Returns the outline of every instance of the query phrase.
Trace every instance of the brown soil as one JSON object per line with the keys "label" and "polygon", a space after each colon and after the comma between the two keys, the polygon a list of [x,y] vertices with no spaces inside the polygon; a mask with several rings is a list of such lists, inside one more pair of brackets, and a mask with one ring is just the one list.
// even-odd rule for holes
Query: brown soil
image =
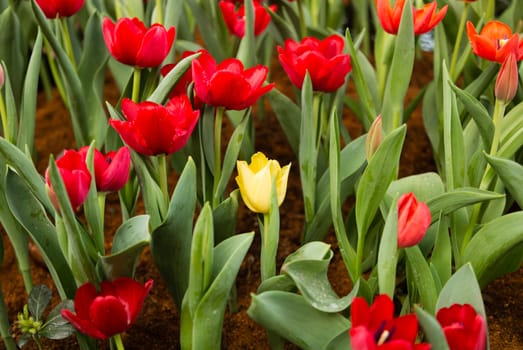
{"label": "brown soil", "polygon": [[[179,345],[179,315],[160,275],[152,260],[150,253],[147,249],[142,256],[136,273],[137,280],[144,281],[151,278],[156,282],[135,325],[123,336],[127,349],[177,349]],[[484,298],[487,309],[491,349],[523,349],[523,308],[520,301],[523,296],[523,268],[518,271],[499,279],[488,286],[484,292]],[[255,240],[243,263],[237,279],[237,287],[239,311],[233,314],[227,312],[224,323],[222,349],[269,349],[264,329],[249,318],[246,313],[250,303],[250,294],[255,292],[260,282],[259,267],[259,234]],[[64,149],[74,147],[69,118],[57,96],[51,101],[40,100],[39,104],[36,136],[37,166],[42,175],[47,163],[49,154],[56,155]],[[290,253],[299,247],[303,218],[303,211],[298,169],[295,165],[291,172],[286,200],[281,208],[281,228],[278,264]],[[408,123],[408,131],[401,163],[400,175],[404,176],[434,170],[431,148],[425,133],[418,108]],[[274,116],[269,112],[263,120],[256,120],[256,148],[282,164],[297,162]],[[7,239],[3,237],[6,248],[4,260],[0,270],[0,282],[9,312],[9,317],[12,322],[27,300],[21,277],[18,272],[16,261]],[[329,274],[334,289],[342,296],[350,291],[350,284],[334,239],[331,234],[327,239],[335,253]],[[410,98],[433,78],[425,73],[431,70],[430,58],[417,62],[410,94]],[[118,200],[114,194],[107,198],[106,232],[113,233],[120,224]],[[237,232],[257,230],[256,217],[241,205]],[[52,281],[45,266],[33,260],[32,272],[35,284],[45,284],[52,288]],[[75,349],[76,344],[73,338],[62,341],[44,342],[46,349]],[[344,113],[344,119],[353,137],[361,133],[362,128],[350,113]],[[289,82],[280,80],[276,87],[283,91],[289,91]],[[108,90],[108,100],[116,99],[114,91]],[[36,349],[34,343],[26,348]],[[5,348],[0,341],[0,349]],[[289,344],[290,349],[297,348]],[[101,344],[104,349],[108,344]]]}

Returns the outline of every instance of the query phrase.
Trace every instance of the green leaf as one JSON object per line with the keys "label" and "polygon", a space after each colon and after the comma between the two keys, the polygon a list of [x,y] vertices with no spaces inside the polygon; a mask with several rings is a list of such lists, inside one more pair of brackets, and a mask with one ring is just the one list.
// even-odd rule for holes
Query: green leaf
{"label": "green leaf", "polygon": [[239,194],[239,189],[237,189],[232,192],[228,198],[220,203],[213,211],[214,235],[215,245],[230,237],[235,233],[237,221],[239,201],[238,202]]}
{"label": "green leaf", "polygon": [[475,272],[480,285],[485,286],[494,279],[519,267],[523,255],[521,252],[523,241],[523,227],[521,223],[523,219],[523,211],[508,214],[492,220],[481,227],[474,235],[466,247],[463,256],[463,262],[470,262]]}
{"label": "green leaf", "polygon": [[117,230],[113,240],[111,254],[100,258],[97,264],[97,269],[100,273],[103,280],[114,280],[115,278],[124,276],[129,277],[133,277],[142,250],[148,245],[150,240],[149,227],[149,215],[139,215],[126,220]]}
{"label": "green leaf", "polygon": [[187,296],[189,311],[193,318],[199,305],[201,300],[212,282],[212,277],[214,256],[213,252],[214,242],[212,211],[208,201],[204,206],[195,225],[191,249],[190,268],[187,292]]}
{"label": "green leaf", "polygon": [[213,255],[214,259],[212,270],[212,282],[199,302],[193,318],[193,335],[192,339],[193,349],[210,349],[215,348],[217,344],[221,344],[222,327],[225,309],[229,298],[230,292],[242,262],[254,238],[254,231],[249,233],[239,234],[227,239],[215,247]]}
{"label": "green leaf", "polygon": [[396,285],[396,270],[398,258],[397,252],[398,248],[398,220],[397,195],[387,216],[378,252],[377,266],[379,291],[380,294],[386,294],[390,297],[393,298]]}
{"label": "green leaf", "polygon": [[350,325],[349,321],[338,313],[327,313],[319,311],[308,304],[304,297],[296,294],[278,291],[269,291],[258,295],[253,295],[251,303],[247,313],[253,320],[267,329],[285,338],[303,349],[308,349],[315,350],[324,348],[333,339],[343,332],[348,330]]}
{"label": "green leaf", "polygon": [[419,302],[423,305],[424,309],[434,314],[437,296],[436,286],[429,266],[419,247],[417,246],[405,248],[407,263],[412,272],[412,279],[411,283],[414,283],[419,294]]}
{"label": "green leaf", "polygon": [[151,243],[151,250],[153,258],[178,308],[181,308],[181,303],[187,287],[189,278],[189,269],[194,213],[196,205],[196,169],[193,159],[189,158],[182,173],[178,181],[170,202],[166,220],[152,232]]}
{"label": "green leaf", "polygon": [[298,154],[300,138],[301,112],[299,108],[292,100],[277,89],[273,89],[265,95],[268,97],[272,108],[285,135],[295,155]]}
{"label": "green leaf", "polygon": [[358,229],[358,239],[364,239],[366,234],[387,189],[392,181],[397,178],[399,159],[406,132],[406,125],[402,126],[394,130],[383,139],[382,143],[378,148],[361,177],[357,188],[356,199],[356,221]]}
{"label": "green leaf", "polygon": [[436,238],[430,260],[431,267],[435,270],[438,275],[440,281],[444,284],[450,278],[452,271],[452,248],[448,228],[448,219],[440,215],[438,220],[437,233]]}
{"label": "green leaf", "polygon": [[390,200],[396,195],[400,195],[409,192],[413,192],[418,200],[426,202],[433,198],[442,194],[445,191],[443,183],[439,174],[432,172],[426,172],[428,173],[417,174],[404,177],[392,182],[387,190]]}
{"label": "green leaf", "polygon": [[496,173],[503,182],[504,185],[518,204],[520,208],[523,208],[523,192],[520,187],[523,182],[523,166],[518,163],[508,159],[492,156],[485,154],[485,156],[490,165],[493,167]]}
{"label": "green leaf", "polygon": [[52,294],[50,289],[45,285],[38,285],[34,286],[29,295],[28,304],[28,308],[31,315],[37,320],[41,320],[44,311],[48,305],[51,300]]}
{"label": "green leaf", "polygon": [[431,345],[431,350],[448,350],[449,348],[445,336],[441,327],[438,321],[429,313],[421,308],[417,305],[414,305],[414,309],[417,316],[419,322],[428,341]]}
{"label": "green leaf", "polygon": [[49,220],[47,215],[39,201],[35,198],[27,184],[17,175],[13,172],[9,171],[6,178],[6,194],[8,202],[13,214],[21,225],[25,228],[40,251],[52,277],[56,287],[62,299],[69,298],[74,298],[77,287],[71,270],[58,244],[56,236],[56,230]]}
{"label": "green leaf", "polygon": [[57,340],[64,339],[68,337],[73,334],[76,330],[72,324],[71,324],[61,316],[61,310],[64,309],[74,310],[74,306],[73,301],[69,300],[64,300],[53,308],[47,317],[45,322],[38,334],[49,339]]}

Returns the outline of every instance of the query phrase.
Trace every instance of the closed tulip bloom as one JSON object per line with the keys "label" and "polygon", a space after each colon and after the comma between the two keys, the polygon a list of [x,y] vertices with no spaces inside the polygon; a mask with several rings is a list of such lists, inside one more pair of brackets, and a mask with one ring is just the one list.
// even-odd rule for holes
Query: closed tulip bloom
{"label": "closed tulip bloom", "polygon": [[306,73],[309,73],[314,91],[331,92],[335,91],[344,84],[347,74],[351,71],[350,56],[343,52],[345,42],[343,38],[334,34],[322,40],[312,37],[307,37],[298,43],[291,39],[285,40],[284,47],[278,46],[279,57],[280,63],[294,85],[301,89]]}
{"label": "closed tulip bloom", "polygon": [[251,163],[249,164],[245,161],[237,161],[237,167],[238,175],[235,179],[239,187],[242,198],[248,208],[253,212],[265,214],[269,212],[271,199],[272,187],[272,181],[275,179],[278,202],[280,206],[285,197],[290,169],[290,163],[282,168],[277,160],[269,160],[262,152],[258,152],[251,157]]}
{"label": "closed tulip bloom", "polygon": [[[73,209],[78,209],[83,204],[87,197],[89,191],[91,180],[91,175],[86,165],[84,157],[78,152],[74,150],[65,150],[64,154],[56,160],[56,165],[62,178],[66,190]],[[49,170],[46,170],[45,177],[49,195],[55,207],[59,210],[58,200],[50,181],[49,174]]]}
{"label": "closed tulip bloom", "polygon": [[[95,180],[97,189],[100,192],[108,192],[119,191],[127,182],[129,178],[131,161],[129,149],[125,146],[116,151],[111,151],[106,153],[105,155],[96,148],[93,151]],[[89,149],[89,146],[84,146],[78,152],[85,158]]]}
{"label": "closed tulip bloom", "polygon": [[505,61],[509,54],[515,52],[517,60],[523,60],[523,39],[520,40],[518,33],[513,33],[510,27],[504,23],[496,20],[493,20],[486,23],[478,35],[477,31],[471,21],[467,22],[467,34],[474,53],[478,56],[490,61],[501,63]]}
{"label": "closed tulip bloom", "polygon": [[257,65],[251,68],[245,69],[242,63],[239,59],[229,58],[218,64],[210,54],[202,49],[200,57],[192,61],[192,73],[196,94],[199,99],[206,104],[216,107],[224,107],[231,110],[242,110],[251,106],[263,95],[269,91],[274,87],[274,83],[263,86],[268,72],[268,67],[261,65]]}
{"label": "closed tulip bloom", "polygon": [[384,349],[391,350],[395,349],[402,350],[430,350],[430,344],[426,343],[415,343],[418,332],[418,322],[416,314],[409,314],[395,318],[394,315],[394,303],[387,294],[383,294],[376,297],[372,305],[368,305],[364,298],[360,297],[354,298],[351,307],[351,321],[352,325],[349,333],[352,348],[360,350],[375,350]]}
{"label": "closed tulip bloom", "polygon": [[194,111],[187,96],[183,95],[172,98],[165,106],[148,101],[135,103],[129,99],[122,100],[122,111],[126,119],[125,121],[115,120],[110,121],[111,126],[118,132],[125,143],[134,150],[139,153],[147,156],[163,154],[171,154],[183,148],[188,140],[199,118],[199,111]]}
{"label": "closed tulip bloom", "polygon": [[105,43],[111,55],[118,61],[124,64],[141,68],[157,67],[161,64],[171,49],[175,36],[175,28],[171,26],[168,30],[162,24],[153,24],[150,28],[146,28],[143,22],[136,18],[121,18],[114,24],[111,19],[106,17],[103,21],[103,34]]}
{"label": "closed tulip bloom", "polygon": [[85,0],[36,0],[36,2],[46,17],[52,19],[59,17],[69,17],[75,14],[80,11],[84,4]]}
{"label": "closed tulip bloom", "polygon": [[[243,4],[236,10],[234,2],[220,1],[219,4],[225,23],[230,33],[242,39],[245,34],[245,27],[246,23],[245,12],[245,8]],[[265,7],[256,1],[253,3],[255,19],[254,28],[254,35],[257,36],[263,33],[263,32],[267,27],[271,19],[270,15]],[[277,7],[276,5],[270,5],[269,9],[274,12],[276,11]]]}
{"label": "closed tulip bloom", "polygon": [[102,282],[99,292],[92,283],[86,283],[79,287],[76,293],[74,301],[75,314],[67,309],[62,309],[61,315],[81,332],[93,338],[102,340],[123,332],[129,329],[135,321],[142,307],[145,298],[148,294],[153,284],[152,280],[147,281],[144,286],[130,278],[124,277],[120,277],[111,282],[107,281]]}
{"label": "closed tulip bloom", "polygon": [[[414,34],[418,35],[426,33],[430,31],[438,24],[442,21],[446,14],[448,5],[443,6],[440,10],[438,10],[436,1],[426,4],[421,9],[413,9],[414,25]],[[376,0],[377,15],[383,29],[388,33],[396,35],[399,29],[402,14],[405,3],[405,0],[398,0],[395,2],[393,7],[391,7],[391,0]]]}
{"label": "closed tulip bloom", "polygon": [[431,214],[427,205],[423,202],[419,202],[413,193],[411,192],[403,195],[398,199],[398,247],[403,248],[413,246],[419,243],[423,238],[431,222]]}
{"label": "closed tulip bloom", "polygon": [[446,338],[450,350],[484,350],[486,347],[486,323],[483,317],[477,313],[471,305],[467,304],[454,304],[447,308],[441,308],[437,313],[436,317],[442,328]]}
{"label": "closed tulip bloom", "polygon": [[500,100],[505,102],[509,102],[513,99],[517,92],[518,86],[518,67],[516,57],[514,53],[508,55],[506,59],[503,63],[501,67],[496,80],[495,89],[495,97]]}

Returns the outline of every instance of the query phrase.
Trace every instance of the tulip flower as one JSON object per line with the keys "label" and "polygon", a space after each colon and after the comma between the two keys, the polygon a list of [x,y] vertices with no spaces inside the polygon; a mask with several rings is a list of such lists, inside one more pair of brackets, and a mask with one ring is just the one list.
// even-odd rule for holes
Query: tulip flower
{"label": "tulip flower", "polygon": [[36,0],[36,2],[44,14],[47,18],[54,19],[58,17],[69,17],[75,14],[80,11],[84,4],[85,0]]}
{"label": "tulip flower", "polygon": [[[414,9],[414,34],[418,35],[426,33],[432,30],[436,25],[440,23],[446,14],[448,5],[443,6],[440,10],[437,10],[437,4],[436,1],[426,4],[421,9]],[[383,29],[388,33],[396,35],[399,29],[401,17],[405,3],[405,0],[398,0],[394,3],[394,7],[391,7],[391,0],[377,0],[377,15]]]}
{"label": "tulip flower", "polygon": [[[72,208],[77,209],[83,204],[87,197],[89,191],[91,180],[91,176],[85,162],[85,158],[79,153],[73,150],[66,150],[62,156],[56,160],[56,164],[65,186]],[[59,208],[58,202],[50,181],[49,174],[49,170],[46,170],[45,177],[49,195],[57,211]]]}
{"label": "tulip flower", "polygon": [[500,100],[505,102],[509,102],[513,99],[517,92],[518,86],[518,67],[515,53],[510,53],[507,57],[503,63],[497,77],[495,87],[495,97]]}
{"label": "tulip flower", "polygon": [[278,46],[279,57],[280,63],[294,85],[301,89],[307,71],[312,81],[313,90],[317,91],[330,92],[335,91],[344,84],[347,74],[351,71],[350,56],[343,53],[344,46],[345,42],[343,38],[334,34],[322,40],[312,37],[307,37],[298,43],[291,39],[284,40],[284,47]]}
{"label": "tulip flower", "polygon": [[393,302],[388,295],[383,294],[376,297],[373,304],[369,307],[364,298],[358,297],[354,298],[351,308],[351,317],[352,327],[349,332],[352,348],[360,350],[389,349],[404,349],[427,350],[431,348],[429,343],[414,344],[418,333],[418,322],[415,314],[408,314],[394,319],[394,306]]}
{"label": "tulip flower", "polygon": [[486,347],[486,323],[483,317],[477,313],[471,305],[467,304],[454,304],[447,308],[442,308],[437,312],[436,317],[443,329],[450,350],[484,350]]}
{"label": "tulip flower", "polygon": [[[121,147],[118,151],[111,151],[104,155],[98,150],[94,148],[94,171],[97,190],[100,192],[106,192],[119,191],[125,185],[129,178],[130,165],[131,161],[129,148],[125,147]],[[84,146],[78,152],[85,158],[89,149],[89,146]]]}
{"label": "tulip flower", "polygon": [[124,142],[137,152],[143,155],[148,155],[171,154],[183,148],[191,134],[199,118],[199,111],[194,111],[187,96],[183,95],[170,99],[166,106],[147,101],[139,103],[135,103],[129,99],[122,100],[122,111],[127,120],[126,121],[114,120],[110,121],[111,126],[119,133]]}
{"label": "tulip flower", "polygon": [[245,69],[242,63],[239,59],[229,58],[218,64],[210,54],[203,49],[200,56],[196,59],[192,61],[192,74],[194,81],[194,87],[198,98],[206,104],[216,107],[222,107],[232,110],[242,110],[251,106],[263,95],[269,91],[274,87],[274,83],[262,86],[268,73],[268,67],[261,65],[257,65],[251,68]]}
{"label": "tulip flower", "polygon": [[[245,34],[245,27],[246,23],[245,12],[245,8],[243,4],[236,10],[234,3],[224,1],[220,1],[219,4],[225,23],[230,33],[242,39]],[[254,28],[254,35],[257,36],[263,33],[263,32],[267,27],[271,19],[270,15],[265,7],[256,1],[253,2],[255,19]],[[277,7],[276,5],[270,5],[269,9],[274,12],[276,11]]]}
{"label": "tulip flower", "polygon": [[237,161],[237,167],[238,175],[235,179],[239,187],[242,198],[248,208],[253,212],[265,214],[269,212],[271,199],[272,187],[272,181],[276,178],[276,188],[278,200],[278,205],[281,205],[285,197],[290,169],[290,163],[282,168],[277,160],[269,160],[262,152],[257,152],[251,158],[251,163],[249,164],[245,161]]}
{"label": "tulip flower", "polygon": [[168,30],[163,26],[159,24],[153,24],[150,28],[146,28],[143,22],[136,18],[121,18],[114,24],[111,19],[106,17],[103,21],[103,34],[105,43],[111,55],[118,61],[124,64],[141,68],[157,67],[161,64],[171,49],[175,35],[175,28],[171,26]]}
{"label": "tulip flower", "polygon": [[505,61],[510,53],[515,53],[516,57],[518,61],[523,59],[523,38],[520,40],[517,33],[513,33],[510,27],[504,23],[496,20],[486,22],[479,35],[471,22],[467,22],[467,34],[474,53],[478,56],[490,61],[501,63]]}
{"label": "tulip flower", "polygon": [[152,287],[154,281],[150,280],[143,285],[133,279],[125,277],[120,277],[111,282],[107,281],[102,282],[100,291],[90,282],[84,284],[78,288],[74,301],[75,314],[67,309],[62,309],[61,315],[82,333],[97,339],[105,339],[123,332],[130,328],[135,321],[142,307],[145,298]]}
{"label": "tulip flower", "polygon": [[431,214],[427,205],[423,202],[418,202],[414,194],[411,192],[403,195],[398,199],[398,247],[403,248],[413,246],[419,243],[424,236],[431,222]]}

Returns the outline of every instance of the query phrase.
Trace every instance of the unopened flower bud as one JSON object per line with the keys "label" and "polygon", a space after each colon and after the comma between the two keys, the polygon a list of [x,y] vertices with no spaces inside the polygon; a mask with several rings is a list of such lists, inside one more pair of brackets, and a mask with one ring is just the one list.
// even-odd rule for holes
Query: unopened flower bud
{"label": "unopened flower bud", "polygon": [[516,55],[513,53],[507,56],[502,65],[499,72],[496,80],[495,89],[495,97],[499,100],[506,102],[511,101],[514,97],[517,91],[518,87],[518,69]]}
{"label": "unopened flower bud", "polygon": [[5,75],[3,65],[0,64],[0,89],[4,86],[5,80]]}
{"label": "unopened flower bud", "polygon": [[374,154],[378,148],[382,141],[382,118],[380,114],[372,123],[365,141],[365,154],[368,162]]}

